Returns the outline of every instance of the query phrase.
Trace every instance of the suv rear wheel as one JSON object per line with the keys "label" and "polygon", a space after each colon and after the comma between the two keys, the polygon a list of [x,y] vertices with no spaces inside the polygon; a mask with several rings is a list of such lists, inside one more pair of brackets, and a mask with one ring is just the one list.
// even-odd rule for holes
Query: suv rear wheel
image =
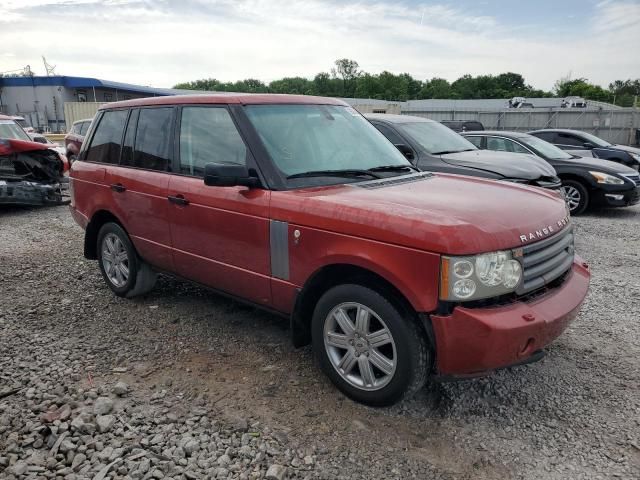
{"label": "suv rear wheel", "polygon": [[150,267],[139,258],[127,234],[121,226],[116,223],[110,222],[103,225],[100,229],[97,240],[97,253],[100,269],[107,284],[116,295],[131,297],[145,293],[151,290],[155,284],[156,275]]}
{"label": "suv rear wheel", "polygon": [[430,366],[430,357],[425,336],[413,315],[404,312],[379,293],[362,285],[346,284],[329,289],[320,299],[315,309],[312,321],[313,348],[322,369],[339,389],[352,399],[373,406],[388,405],[414,393],[424,385]]}
{"label": "suv rear wheel", "polygon": [[589,199],[589,195],[587,190],[583,184],[574,180],[562,180],[562,187],[569,210],[572,215],[578,215],[584,212],[588,205]]}

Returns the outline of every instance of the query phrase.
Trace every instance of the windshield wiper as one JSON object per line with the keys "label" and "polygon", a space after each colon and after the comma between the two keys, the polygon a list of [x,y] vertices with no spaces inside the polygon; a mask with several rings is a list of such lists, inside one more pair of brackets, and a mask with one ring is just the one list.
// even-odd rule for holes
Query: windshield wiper
{"label": "windshield wiper", "polygon": [[368,169],[369,172],[384,172],[405,171],[409,170],[414,171],[420,171],[416,167],[409,165],[383,165]]}
{"label": "windshield wiper", "polygon": [[366,176],[374,178],[383,178],[368,170],[350,169],[345,169],[343,170],[323,170],[303,172],[290,175],[285,178],[289,179],[311,177],[333,176],[334,177],[345,177],[349,178]]}
{"label": "windshield wiper", "polygon": [[446,154],[457,153],[461,151],[459,150],[444,150],[446,151],[431,152],[431,154],[436,155],[442,155]]}

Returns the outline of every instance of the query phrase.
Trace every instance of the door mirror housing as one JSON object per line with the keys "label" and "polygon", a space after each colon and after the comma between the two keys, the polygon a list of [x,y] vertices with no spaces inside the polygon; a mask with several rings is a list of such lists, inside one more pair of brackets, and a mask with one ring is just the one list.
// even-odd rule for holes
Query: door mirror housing
{"label": "door mirror housing", "polygon": [[210,186],[228,187],[237,186],[245,186],[251,188],[255,187],[259,185],[259,180],[245,165],[229,164],[207,163],[204,169],[204,181],[205,185]]}
{"label": "door mirror housing", "polygon": [[404,144],[394,144],[394,145],[406,158],[410,160],[414,159],[414,155],[413,151],[408,145]]}
{"label": "door mirror housing", "polygon": [[590,142],[585,142],[584,141],[583,146],[588,149],[592,149],[595,148],[595,145]]}

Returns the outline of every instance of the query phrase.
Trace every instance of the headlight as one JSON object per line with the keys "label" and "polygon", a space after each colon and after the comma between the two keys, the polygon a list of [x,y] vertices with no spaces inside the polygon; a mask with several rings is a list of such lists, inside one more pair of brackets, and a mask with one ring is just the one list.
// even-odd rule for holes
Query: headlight
{"label": "headlight", "polygon": [[618,177],[601,172],[595,171],[588,172],[596,179],[597,183],[604,184],[612,184],[619,185],[624,183],[624,180]]}
{"label": "headlight", "polygon": [[640,156],[639,154],[631,153],[630,152],[630,156],[636,160],[640,161]]}
{"label": "headlight", "polygon": [[457,257],[442,256],[440,299],[454,301],[467,301],[493,297],[513,292],[521,282],[522,276],[522,268],[520,262],[513,258],[511,251],[500,251],[473,256]]}

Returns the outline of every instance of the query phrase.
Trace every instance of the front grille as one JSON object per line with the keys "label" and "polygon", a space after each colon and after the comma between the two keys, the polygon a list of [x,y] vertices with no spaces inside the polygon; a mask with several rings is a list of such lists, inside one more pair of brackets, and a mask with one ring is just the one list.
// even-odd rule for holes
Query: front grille
{"label": "front grille", "polygon": [[623,176],[633,182],[636,186],[640,186],[640,174],[622,174]]}
{"label": "front grille", "polygon": [[522,247],[523,282],[516,293],[520,295],[527,294],[543,287],[564,274],[570,269],[574,258],[574,242],[573,229],[569,227],[550,238]]}
{"label": "front grille", "polygon": [[360,182],[353,185],[355,186],[368,189],[373,189],[400,184],[414,182],[433,177],[433,174],[429,172],[425,172],[421,173],[418,173],[374,180],[370,181]]}

